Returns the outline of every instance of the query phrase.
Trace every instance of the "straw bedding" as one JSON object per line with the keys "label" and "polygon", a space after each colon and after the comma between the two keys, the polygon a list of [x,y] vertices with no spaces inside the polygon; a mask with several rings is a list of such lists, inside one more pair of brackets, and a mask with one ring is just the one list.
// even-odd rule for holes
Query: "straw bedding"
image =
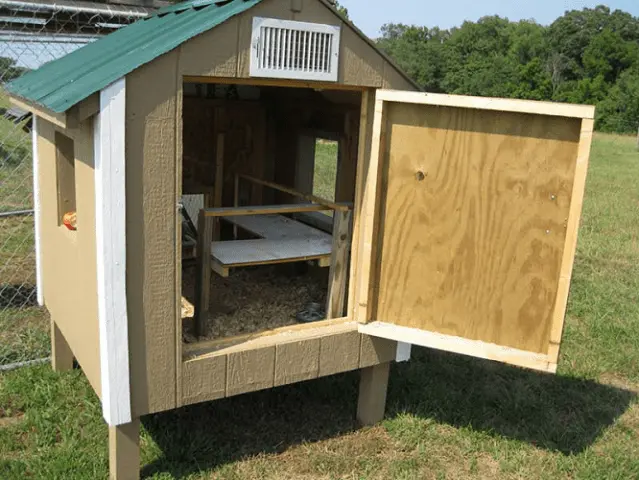
{"label": "straw bedding", "polygon": [[[211,273],[210,329],[201,340],[210,340],[263,331],[290,325],[297,323],[296,314],[310,302],[325,303],[327,291],[327,268],[316,271],[305,271],[304,264],[285,264],[287,265],[261,266],[232,270],[228,279]],[[184,340],[190,344],[196,341],[192,329],[192,323],[196,268],[190,267],[183,270],[182,312]]]}

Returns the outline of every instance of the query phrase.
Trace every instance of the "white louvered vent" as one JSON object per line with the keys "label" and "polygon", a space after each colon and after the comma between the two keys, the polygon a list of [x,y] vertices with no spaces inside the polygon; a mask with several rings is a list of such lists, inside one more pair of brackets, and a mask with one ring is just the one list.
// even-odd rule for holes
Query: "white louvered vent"
{"label": "white louvered vent", "polygon": [[262,77],[296,79],[337,82],[338,76],[340,36],[340,27],[329,25],[256,17],[253,22],[250,74],[253,77]]}

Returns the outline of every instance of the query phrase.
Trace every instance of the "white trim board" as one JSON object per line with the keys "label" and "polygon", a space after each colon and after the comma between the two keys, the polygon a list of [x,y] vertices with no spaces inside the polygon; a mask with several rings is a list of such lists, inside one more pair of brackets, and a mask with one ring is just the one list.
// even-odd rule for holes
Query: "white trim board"
{"label": "white trim board", "polygon": [[395,362],[406,362],[410,360],[411,356],[412,348],[412,344],[399,341],[396,348],[396,357]]}
{"label": "white trim board", "polygon": [[484,342],[407,327],[381,322],[374,322],[366,324],[358,324],[359,333],[402,342],[409,342],[416,345],[502,362],[509,364],[541,371],[555,373],[557,365],[549,359],[548,355],[534,353]]}
{"label": "white trim board", "polygon": [[39,176],[39,165],[38,142],[37,117],[34,113],[32,116],[32,160],[33,190],[34,224],[35,248],[36,270],[36,288],[37,302],[39,306],[44,306],[43,284],[42,277],[41,239],[41,202]]}
{"label": "white trim board", "polygon": [[94,123],[95,181],[98,309],[100,341],[101,392],[104,419],[109,425],[116,426],[131,422],[131,406],[129,364],[128,325],[126,293],[126,243],[125,138],[125,117],[126,85],[123,77],[100,92],[100,111]]}

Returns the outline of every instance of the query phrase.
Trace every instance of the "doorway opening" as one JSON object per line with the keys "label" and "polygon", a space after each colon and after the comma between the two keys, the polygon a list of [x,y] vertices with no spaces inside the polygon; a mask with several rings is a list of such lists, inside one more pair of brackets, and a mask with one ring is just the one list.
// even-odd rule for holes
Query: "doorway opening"
{"label": "doorway opening", "polygon": [[[346,309],[348,264],[350,252],[350,230],[354,197],[361,98],[360,91],[318,91],[313,89],[207,83],[184,83],[183,122],[182,271],[181,295],[183,335],[187,351],[202,348],[203,343],[222,346],[286,328],[311,328],[323,322],[343,317]],[[349,232],[347,241],[336,242],[332,231]]]}

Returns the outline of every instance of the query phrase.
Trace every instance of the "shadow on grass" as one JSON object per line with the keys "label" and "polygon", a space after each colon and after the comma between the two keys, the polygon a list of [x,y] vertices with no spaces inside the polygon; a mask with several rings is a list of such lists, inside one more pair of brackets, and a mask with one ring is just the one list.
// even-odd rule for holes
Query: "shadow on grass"
{"label": "shadow on grass", "polygon": [[[487,361],[416,348],[411,362],[392,368],[386,419],[406,414],[497,436],[524,441],[544,449],[570,454],[579,453],[587,447],[627,409],[635,394],[631,392],[586,380],[536,373]],[[144,468],[143,477],[166,471],[178,477],[257,455],[280,452],[303,442],[313,442],[347,433],[357,428],[354,419],[357,396],[357,373],[342,375],[188,407],[175,411],[150,416],[143,419],[144,426],[162,450],[164,456]]]}
{"label": "shadow on grass", "polygon": [[37,298],[35,286],[23,284],[22,285],[4,284],[0,283],[0,309],[9,308],[20,308],[34,306],[37,304]]}

